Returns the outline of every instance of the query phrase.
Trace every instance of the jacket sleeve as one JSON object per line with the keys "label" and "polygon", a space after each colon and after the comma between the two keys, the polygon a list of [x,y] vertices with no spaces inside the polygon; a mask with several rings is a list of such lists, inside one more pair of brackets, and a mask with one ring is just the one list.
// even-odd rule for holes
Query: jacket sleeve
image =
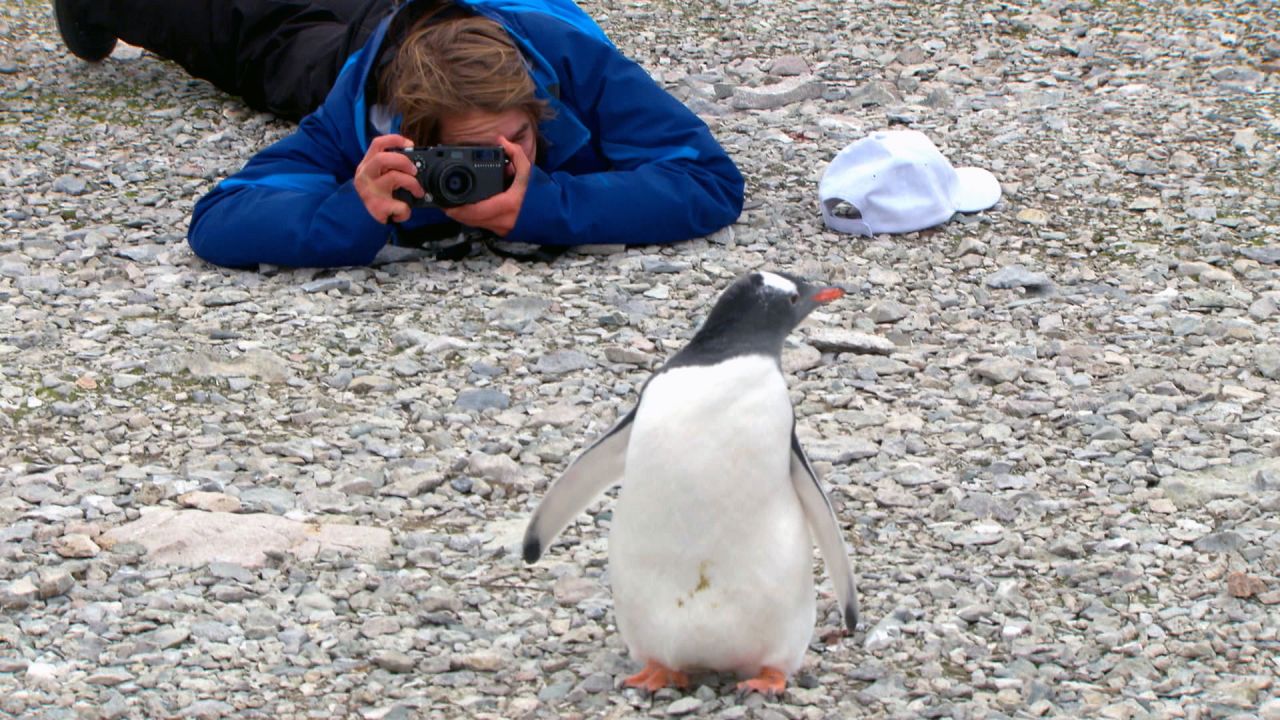
{"label": "jacket sleeve", "polygon": [[349,62],[322,106],[302,121],[296,131],[253,156],[242,170],[218,184],[195,205],[188,233],[189,244],[196,255],[219,266],[244,267],[264,263],[292,266],[339,266],[369,264],[390,235],[390,227],[377,222],[368,214],[353,185],[352,176],[362,156],[353,130],[354,104],[359,88],[358,62]]}
{"label": "jacket sleeve", "polygon": [[562,50],[554,60],[561,83],[560,100],[591,131],[592,141],[611,167],[604,171],[582,174],[534,168],[516,225],[505,238],[512,241],[556,245],[595,243],[651,244],[676,242],[707,235],[734,222],[742,210],[744,185],[741,173],[701,119],[658,85],[645,70],[610,45],[573,28],[550,44]]}

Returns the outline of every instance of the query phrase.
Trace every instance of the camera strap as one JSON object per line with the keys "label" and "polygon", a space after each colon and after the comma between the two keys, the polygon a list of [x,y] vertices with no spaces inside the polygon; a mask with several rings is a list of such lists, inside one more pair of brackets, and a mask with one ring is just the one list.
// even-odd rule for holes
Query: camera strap
{"label": "camera strap", "polygon": [[550,263],[568,250],[568,246],[553,246],[505,241],[487,232],[488,237],[483,239],[487,249],[496,256],[521,260]]}
{"label": "camera strap", "polygon": [[567,251],[568,246],[553,246],[504,241],[488,230],[467,227],[451,222],[406,229],[397,223],[392,223],[395,229],[394,245],[421,249],[437,260],[461,260],[471,255],[477,244],[481,244],[490,252],[499,257],[538,262],[550,262]]}

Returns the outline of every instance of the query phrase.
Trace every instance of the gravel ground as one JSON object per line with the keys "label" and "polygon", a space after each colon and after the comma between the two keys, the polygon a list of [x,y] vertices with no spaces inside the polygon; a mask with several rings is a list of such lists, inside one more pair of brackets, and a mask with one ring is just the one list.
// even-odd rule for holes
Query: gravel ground
{"label": "gravel ground", "polygon": [[[14,0],[0,8],[0,206],[0,716],[43,718],[621,717],[810,718],[1280,718],[1280,170],[1280,16],[1269,1],[792,3],[764,0],[585,3],[616,41],[709,122],[748,176],[748,209],[732,229],[673,248],[587,249],[545,265],[478,254],[459,263],[388,254],[370,269],[225,271],[195,259],[184,242],[187,216],[199,195],[289,128],[132,47],[93,67],[64,52],[44,1]],[[631,405],[646,374],[689,336],[717,291],[741,272],[763,266],[842,282],[851,294],[797,332],[786,357],[803,438],[827,482],[854,554],[865,624],[844,638],[826,585],[807,665],[780,699],[737,696],[727,676],[651,697],[619,686],[635,668],[614,631],[605,562],[610,503],[595,505],[537,567],[525,568],[512,549],[536,500],[573,455]],[[1006,190],[997,208],[921,233],[861,240],[823,230],[815,185],[829,159],[853,138],[891,125],[925,130],[956,164],[991,168]]]}

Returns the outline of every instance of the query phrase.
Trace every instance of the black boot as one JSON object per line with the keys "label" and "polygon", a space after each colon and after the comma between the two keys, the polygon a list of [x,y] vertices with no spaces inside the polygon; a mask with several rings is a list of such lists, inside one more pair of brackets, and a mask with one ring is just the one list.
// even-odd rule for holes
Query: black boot
{"label": "black boot", "polygon": [[116,45],[117,39],[110,31],[103,27],[89,23],[85,18],[85,3],[101,0],[54,0],[53,4],[58,29],[65,45],[71,53],[88,62],[100,62],[110,55]]}

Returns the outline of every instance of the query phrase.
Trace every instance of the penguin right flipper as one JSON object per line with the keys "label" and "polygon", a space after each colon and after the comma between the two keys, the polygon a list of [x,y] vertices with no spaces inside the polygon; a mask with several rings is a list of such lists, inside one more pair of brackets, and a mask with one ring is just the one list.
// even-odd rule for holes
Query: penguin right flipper
{"label": "penguin right flipper", "polygon": [[804,511],[810,529],[815,538],[834,587],[841,610],[846,629],[851,632],[855,629],[858,618],[856,588],[848,553],[833,509],[792,428],[790,473],[793,485]]}
{"label": "penguin right flipper", "polygon": [[595,498],[611,486],[621,481],[625,467],[625,458],[636,410],[634,406],[607,434],[594,443],[570,464],[565,471],[551,486],[535,511],[526,530],[523,543],[523,558],[528,563],[535,563],[543,552],[574,517],[585,510]]}

